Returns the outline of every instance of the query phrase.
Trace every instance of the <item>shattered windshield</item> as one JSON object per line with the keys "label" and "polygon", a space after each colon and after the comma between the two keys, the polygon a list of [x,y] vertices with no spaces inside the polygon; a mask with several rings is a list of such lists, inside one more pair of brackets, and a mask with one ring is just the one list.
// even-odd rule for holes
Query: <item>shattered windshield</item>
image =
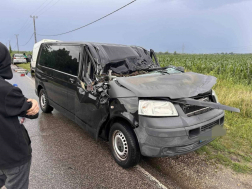
{"label": "shattered windshield", "polygon": [[104,69],[105,74],[108,70],[112,70],[112,73],[121,74],[130,74],[136,71],[145,70],[152,67],[155,64],[152,62],[148,61],[144,59],[140,59],[139,57],[134,57],[136,58],[127,58],[124,60],[107,64]]}
{"label": "shattered windshield", "polygon": [[130,74],[137,71],[144,70],[155,67],[155,65],[150,56],[149,52],[146,50],[142,48],[138,47],[122,46],[116,45],[101,45],[103,52],[103,54],[106,54],[107,62],[105,62],[103,72],[107,74],[109,70],[112,70],[112,73],[119,74]]}

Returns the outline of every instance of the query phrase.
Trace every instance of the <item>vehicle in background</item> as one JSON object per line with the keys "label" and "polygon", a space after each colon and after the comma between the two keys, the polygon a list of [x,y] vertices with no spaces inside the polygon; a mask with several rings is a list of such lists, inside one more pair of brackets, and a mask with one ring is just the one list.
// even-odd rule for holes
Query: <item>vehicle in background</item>
{"label": "vehicle in background", "polygon": [[45,39],[42,40],[34,44],[32,55],[31,62],[30,60],[31,64],[30,62],[31,73],[35,72],[36,63],[37,59],[38,52],[40,48],[40,46],[42,43],[49,42],[59,42],[59,40]]}
{"label": "vehicle in background", "polygon": [[13,54],[12,61],[13,64],[22,63],[26,63],[27,62],[25,56],[22,54]]}
{"label": "vehicle in background", "polygon": [[35,87],[36,93],[39,97],[40,106],[43,112],[48,113],[56,109],[90,133],[95,139],[102,138],[109,141],[112,154],[115,160],[120,166],[127,168],[135,165],[139,162],[141,155],[152,157],[174,156],[191,152],[209,143],[217,137],[225,134],[224,125],[224,110],[239,112],[239,109],[223,105],[218,102],[217,96],[212,88],[216,82],[216,77],[190,72],[184,72],[184,68],[175,66],[161,67],[153,49],[149,51],[141,47],[111,44],[76,42],[72,43],[58,42],[48,42],[41,45],[36,65],[35,80]]}
{"label": "vehicle in background", "polygon": [[28,64],[29,61],[30,63],[32,58],[32,57],[33,56],[29,54],[29,56],[28,54],[26,59]]}

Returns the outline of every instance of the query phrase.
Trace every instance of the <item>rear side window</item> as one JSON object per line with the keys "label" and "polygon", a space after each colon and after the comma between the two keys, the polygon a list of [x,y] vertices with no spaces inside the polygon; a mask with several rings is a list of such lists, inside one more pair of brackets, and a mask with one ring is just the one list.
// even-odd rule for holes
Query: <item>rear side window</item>
{"label": "rear side window", "polygon": [[41,52],[40,56],[39,63],[41,66],[45,66],[51,68],[56,69],[55,64],[56,66],[57,57],[57,53],[58,47],[56,46],[51,45],[47,44],[43,44],[42,46],[41,44]]}
{"label": "rear side window", "polygon": [[59,47],[57,55],[57,59],[56,68],[61,71],[73,75],[77,76],[78,72],[79,63],[80,51],[80,47],[78,46],[59,46]]}
{"label": "rear side window", "polygon": [[78,72],[79,63],[80,51],[80,47],[78,46],[58,46],[47,44],[43,44],[41,47],[41,51],[39,63],[41,66],[45,66],[51,68],[73,75],[77,76]]}

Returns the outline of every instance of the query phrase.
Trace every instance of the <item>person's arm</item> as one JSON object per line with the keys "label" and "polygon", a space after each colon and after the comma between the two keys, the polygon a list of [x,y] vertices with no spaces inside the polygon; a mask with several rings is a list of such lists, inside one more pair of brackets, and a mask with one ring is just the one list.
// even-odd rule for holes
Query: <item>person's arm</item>
{"label": "person's arm", "polygon": [[39,113],[39,107],[38,102],[34,99],[28,99],[27,101],[29,104],[30,102],[32,106],[31,107],[26,113],[26,116],[25,117],[30,119],[34,119],[38,118],[39,114],[38,111]]}
{"label": "person's arm", "polygon": [[[27,100],[22,93],[22,92],[19,88],[15,87],[15,88],[13,87],[6,97],[5,100],[5,107],[7,116],[17,116],[30,118],[26,116],[36,116],[39,110],[37,103],[35,103],[31,101],[27,101]],[[31,109],[32,109],[32,111],[28,111]],[[35,109],[34,107],[35,105]]]}

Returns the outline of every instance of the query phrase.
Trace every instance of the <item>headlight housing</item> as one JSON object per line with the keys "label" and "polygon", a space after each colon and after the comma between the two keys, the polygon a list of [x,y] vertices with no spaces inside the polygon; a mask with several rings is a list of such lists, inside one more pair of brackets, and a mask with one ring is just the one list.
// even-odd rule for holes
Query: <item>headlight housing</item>
{"label": "headlight housing", "polygon": [[152,116],[178,116],[178,112],[177,111],[172,103],[168,101],[152,100],[139,100],[139,104],[138,113],[139,115]]}
{"label": "headlight housing", "polygon": [[218,98],[216,93],[212,88],[212,95],[215,99],[217,104],[218,102],[219,104]]}

